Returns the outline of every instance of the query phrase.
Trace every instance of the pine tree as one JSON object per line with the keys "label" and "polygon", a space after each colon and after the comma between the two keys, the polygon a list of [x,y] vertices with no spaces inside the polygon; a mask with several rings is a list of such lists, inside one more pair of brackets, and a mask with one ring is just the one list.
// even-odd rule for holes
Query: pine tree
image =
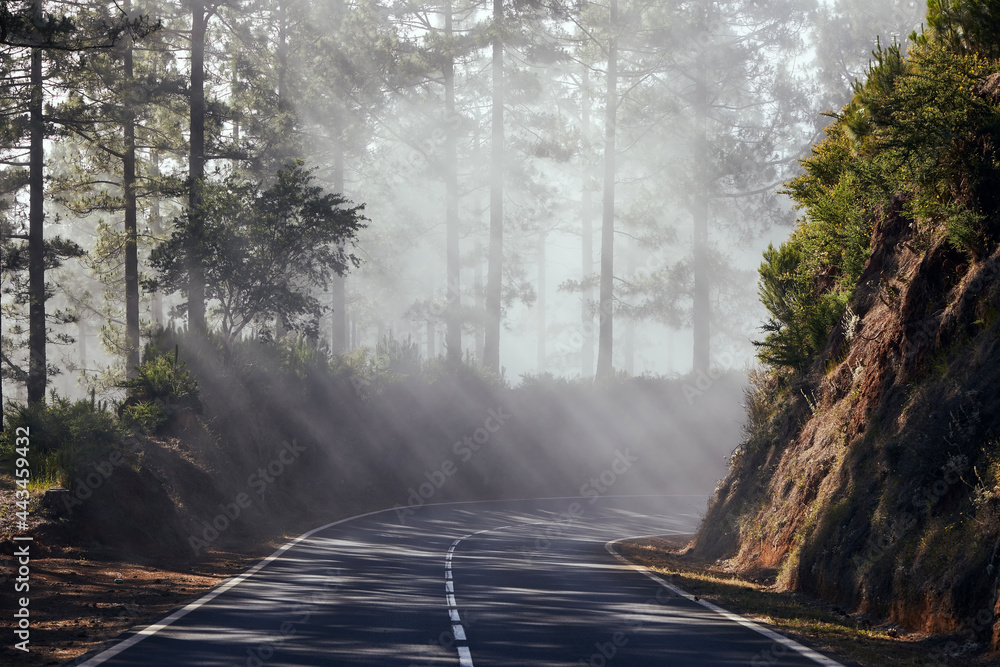
{"label": "pine tree", "polygon": [[21,59],[24,64],[26,85],[19,97],[27,123],[21,123],[22,133],[7,148],[16,150],[22,140],[27,143],[29,201],[26,266],[28,277],[26,300],[28,305],[28,368],[26,374],[27,396],[30,405],[43,402],[49,369],[46,359],[47,323],[45,303],[49,296],[44,282],[48,263],[58,263],[62,258],[80,254],[79,248],[69,246],[54,238],[47,248],[44,233],[45,208],[44,181],[46,122],[45,106],[46,84],[46,55],[67,54],[111,48],[125,37],[145,34],[149,29],[146,19],[123,16],[113,18],[100,14],[79,13],[71,19],[68,15],[56,16],[45,12],[45,0],[32,0],[5,5],[0,19],[2,43],[7,53],[5,59]]}

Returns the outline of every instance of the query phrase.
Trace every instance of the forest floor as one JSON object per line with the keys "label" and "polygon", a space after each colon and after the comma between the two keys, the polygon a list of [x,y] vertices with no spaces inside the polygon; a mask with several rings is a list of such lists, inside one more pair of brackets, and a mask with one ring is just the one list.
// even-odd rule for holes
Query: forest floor
{"label": "forest floor", "polygon": [[[211,551],[193,567],[172,567],[168,564],[140,564],[110,557],[88,557],[81,554],[64,557],[46,557],[31,561],[31,641],[29,654],[15,649],[7,639],[0,651],[0,663],[7,665],[53,665],[66,663],[135,626],[150,623],[191,601],[229,577],[244,571],[274,549],[262,546],[257,553]],[[3,607],[11,607],[15,597],[5,591]],[[4,609],[4,617],[9,618],[13,611]],[[4,569],[10,571],[10,565],[4,562]]]}
{"label": "forest floor", "polygon": [[[726,570],[724,563],[703,561],[685,553],[694,535],[636,539],[620,542],[614,546],[619,554],[631,561],[668,577],[670,582],[684,590],[818,650],[865,667],[911,667],[915,665],[939,666],[943,664],[967,667],[1000,667],[1000,655],[983,653],[981,647],[966,646],[964,639],[942,635],[928,635],[860,615],[851,615],[829,603],[799,594],[778,591],[771,580],[752,581],[738,577]],[[937,658],[950,652],[950,657]]]}
{"label": "forest floor", "polygon": [[[28,530],[15,530],[13,478],[0,478],[0,614],[10,620],[22,595],[29,599],[30,633],[29,653],[15,649],[12,635],[6,636],[0,649],[0,664],[15,666],[53,665],[66,663],[130,629],[152,623],[200,596],[229,577],[236,576],[272,553],[291,536],[313,527],[314,522],[296,532],[301,526],[291,528],[288,535],[278,535],[262,540],[232,540],[207,550],[196,559],[173,556],[168,552],[145,558],[110,551],[77,546],[63,534],[57,523],[43,517],[37,510],[37,499],[30,504]],[[10,539],[17,534],[31,535],[28,591],[15,591],[18,563],[13,554],[25,543]]]}

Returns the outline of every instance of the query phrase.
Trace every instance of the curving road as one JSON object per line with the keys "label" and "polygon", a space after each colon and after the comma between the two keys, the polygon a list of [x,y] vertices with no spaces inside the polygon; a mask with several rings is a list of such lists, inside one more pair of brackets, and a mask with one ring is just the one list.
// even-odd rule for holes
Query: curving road
{"label": "curving road", "polygon": [[116,645],[76,661],[86,665],[294,666],[299,665],[397,667],[547,665],[722,667],[766,665],[780,667],[840,664],[743,620],[696,601],[652,575],[635,571],[615,558],[610,542],[627,536],[694,532],[705,496],[611,497],[429,505],[404,515],[392,509],[357,517],[311,531],[240,577],[230,581],[151,627],[123,636]]}

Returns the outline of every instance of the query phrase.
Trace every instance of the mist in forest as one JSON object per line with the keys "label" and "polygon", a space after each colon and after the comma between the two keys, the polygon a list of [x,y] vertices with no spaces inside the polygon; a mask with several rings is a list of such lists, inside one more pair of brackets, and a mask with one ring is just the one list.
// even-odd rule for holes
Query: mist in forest
{"label": "mist in forest", "polygon": [[[764,317],[755,290],[761,251],[791,234],[797,214],[781,191],[833,113],[847,102],[876,42],[904,41],[920,24],[924,6],[898,1],[571,2],[537,0],[409,2],[390,0],[278,0],[109,3],[81,2],[9,2],[3,8],[3,161],[0,188],[3,241],[3,398],[32,403],[51,389],[68,398],[122,399],[144,346],[165,331],[210,334],[212,349],[283,344],[355,373],[354,391],[380,405],[355,435],[368,442],[425,440],[402,467],[399,489],[417,488],[447,461],[479,460],[468,442],[502,406],[485,390],[450,417],[447,397],[467,386],[452,377],[433,398],[414,377],[439,378],[460,365],[481,373],[521,409],[521,426],[503,431],[475,483],[534,466],[532,490],[553,486],[536,460],[507,465],[541,446],[555,462],[580,457],[580,474],[564,471],[566,492],[581,491],[585,474],[627,442],[662,457],[631,491],[653,492],[695,475],[694,493],[725,473],[724,455],[739,441],[740,383]],[[641,377],[631,404],[575,394],[595,378],[609,382]],[[307,421],[314,418],[291,403],[283,407]],[[233,390],[229,409],[237,411],[242,390]],[[199,356],[193,342],[180,355]]]}

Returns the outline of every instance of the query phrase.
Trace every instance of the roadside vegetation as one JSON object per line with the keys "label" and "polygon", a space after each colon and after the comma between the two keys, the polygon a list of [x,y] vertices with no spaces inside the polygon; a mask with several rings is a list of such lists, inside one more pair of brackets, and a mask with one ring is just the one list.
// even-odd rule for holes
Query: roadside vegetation
{"label": "roadside vegetation", "polygon": [[912,35],[907,51],[899,44],[876,44],[866,77],[855,85],[852,101],[833,116],[825,137],[802,163],[804,172],[785,186],[803,213],[793,234],[782,246],[768,248],[760,268],[760,296],[770,315],[758,346],[761,367],[751,374],[744,401],[747,414],[741,443],[731,454],[729,475],[719,484],[691,553],[748,580],[773,582],[775,592],[808,594],[856,614],[913,631],[950,634],[956,641],[934,664],[965,665],[1000,646],[997,593],[1000,588],[1000,393],[995,351],[1000,331],[1000,3],[930,1],[926,32]]}
{"label": "roadside vegetation", "polygon": [[[735,424],[720,423],[705,433],[701,423],[738,395],[738,375],[720,373],[707,385],[693,378],[617,377],[598,384],[543,375],[524,377],[517,386],[475,364],[421,359],[415,345],[388,336],[374,348],[337,356],[305,336],[228,341],[222,334],[200,345],[181,331],[161,331],[144,351],[133,377],[118,383],[123,397],[116,401],[68,400],[53,393],[45,402],[30,407],[8,402],[0,459],[10,459],[18,426],[29,427],[34,445],[32,476],[39,513],[73,535],[110,549],[145,550],[142,525],[150,513],[161,513],[157,550],[189,559],[198,555],[190,540],[223,504],[261,481],[253,476],[292,446],[302,459],[259,487],[260,495],[219,541],[267,536],[290,519],[317,521],[395,506],[411,509],[433,502],[579,494],[580,487],[624,446],[650,463],[630,476],[618,492],[648,492],[665,486],[696,493],[722,471],[723,444],[735,436]],[[448,460],[454,473],[443,484],[438,473]],[[700,444],[681,461],[669,452]],[[115,473],[97,476],[110,460]]]}

